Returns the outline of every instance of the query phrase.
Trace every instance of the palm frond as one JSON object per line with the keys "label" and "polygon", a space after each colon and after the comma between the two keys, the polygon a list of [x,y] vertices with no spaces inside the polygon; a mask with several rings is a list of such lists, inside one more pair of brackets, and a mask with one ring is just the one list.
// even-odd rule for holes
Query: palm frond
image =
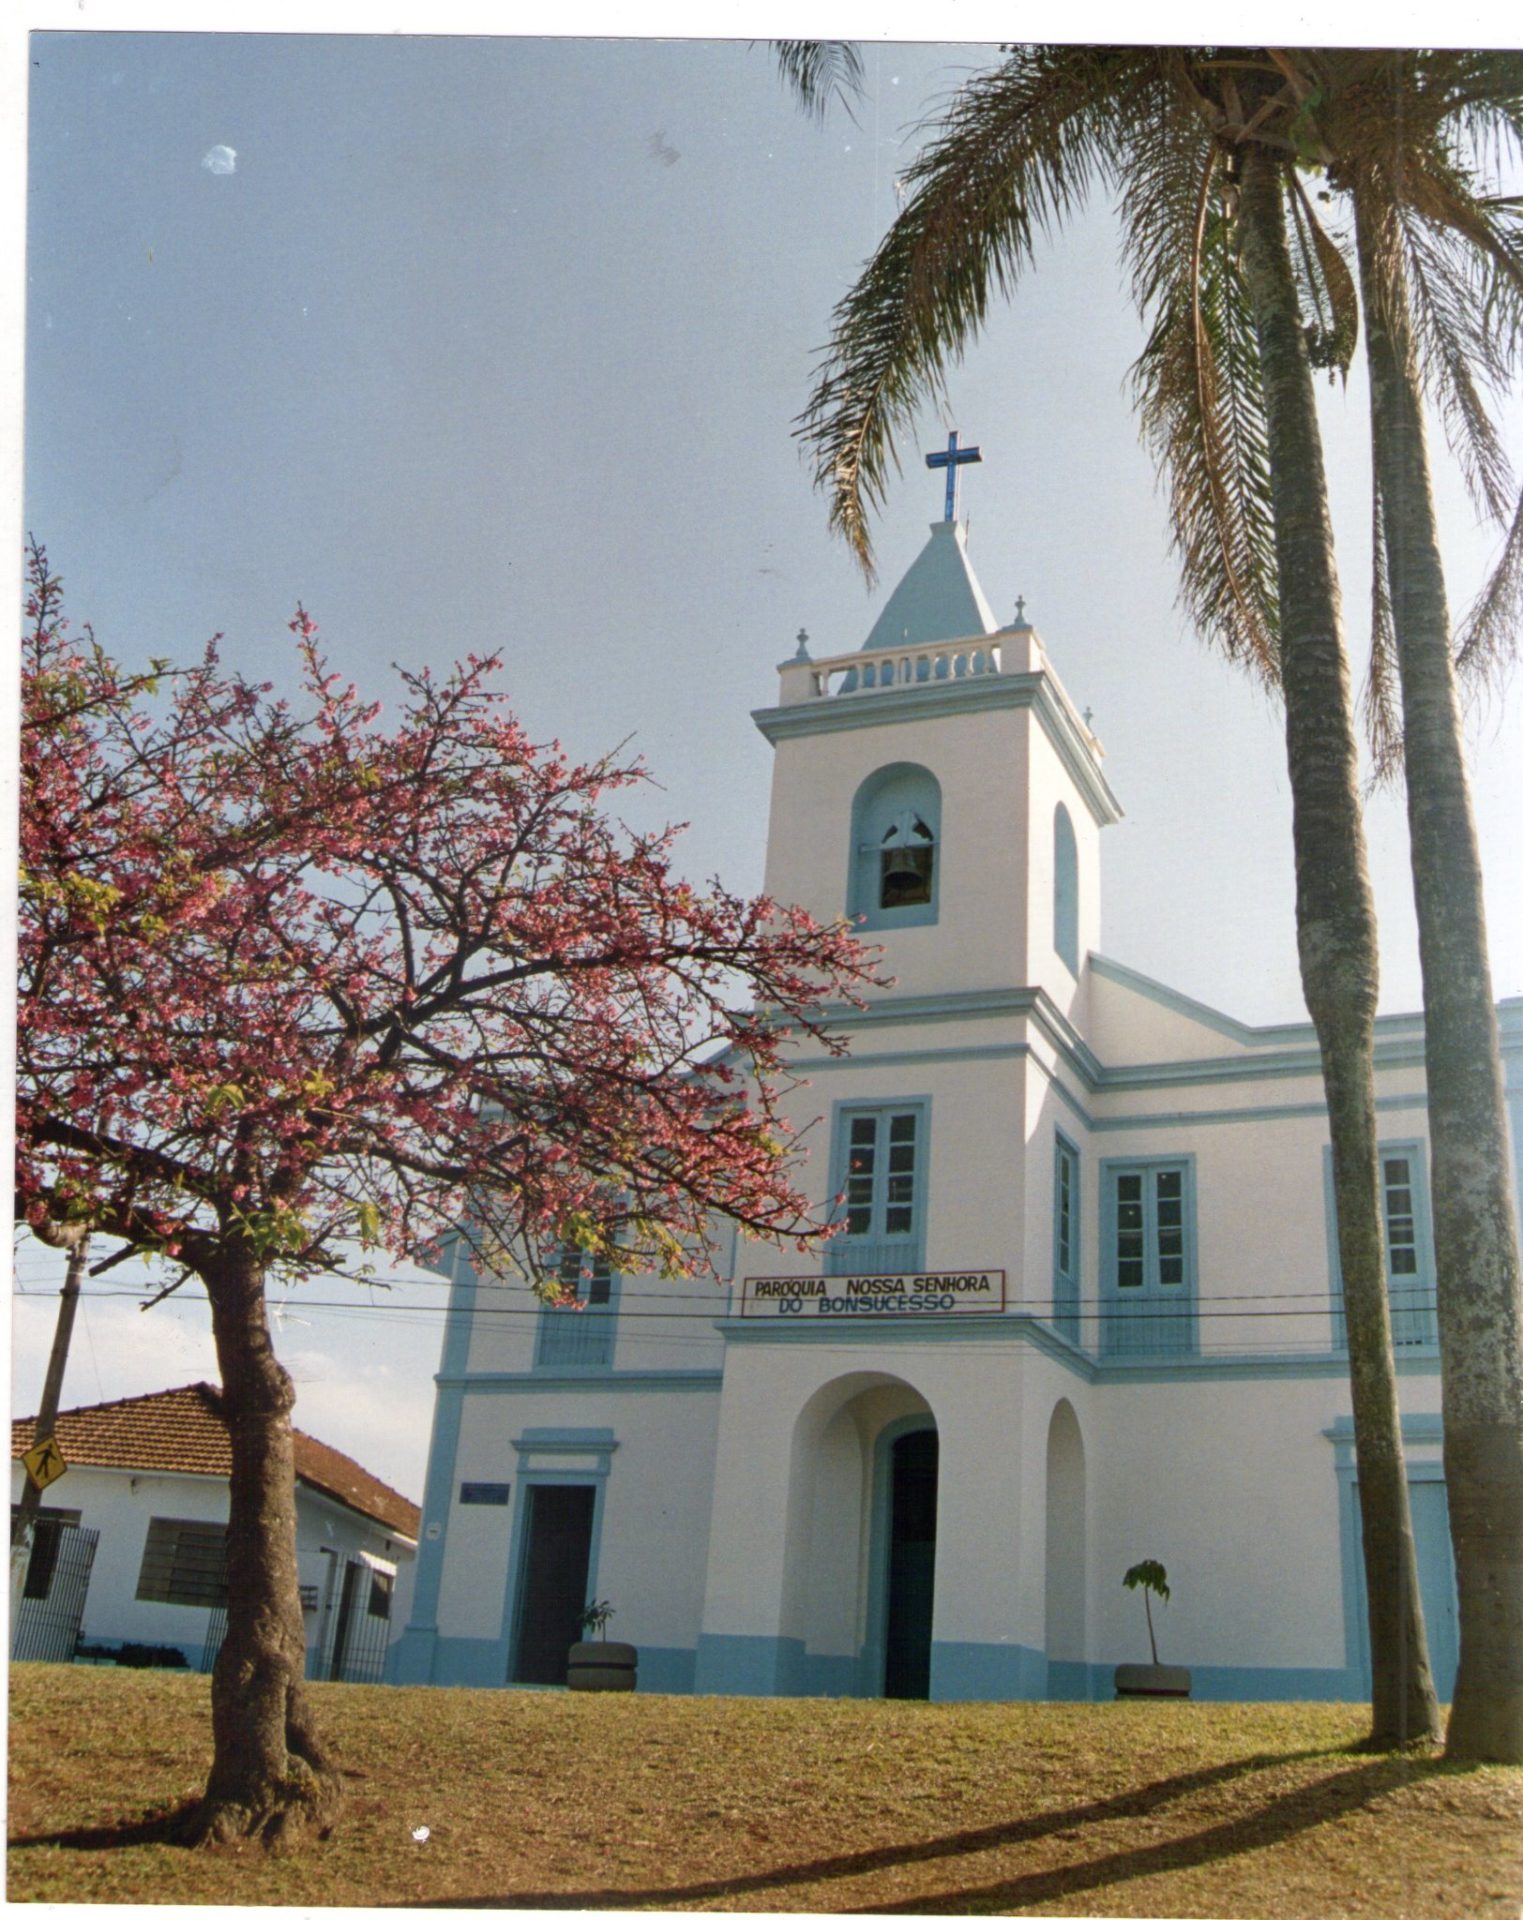
{"label": "palm frond", "polygon": [[1472,681],[1491,678],[1516,656],[1518,622],[1523,616],[1523,505],[1489,399],[1512,389],[1523,332],[1523,226],[1512,200],[1487,193],[1474,165],[1480,141],[1500,122],[1496,98],[1483,96],[1476,73],[1461,67],[1454,84],[1467,89],[1464,112],[1468,157],[1455,151],[1448,123],[1414,148],[1378,153],[1363,171],[1358,191],[1376,201],[1385,274],[1404,299],[1423,388],[1438,410],[1449,445],[1476,509],[1505,530],[1500,557],[1454,636],[1455,668]]}
{"label": "palm frond", "polygon": [[780,76],[793,93],[801,110],[823,123],[831,100],[838,98],[855,124],[851,103],[863,95],[864,73],[860,52],[854,43],[841,41],[779,40],[771,43]]}
{"label": "palm frond", "polygon": [[1445,236],[1406,206],[1393,209],[1393,226],[1400,239],[1415,353],[1426,393],[1437,406],[1449,446],[1459,464],[1469,495],[1479,511],[1505,525],[1511,503],[1511,474],[1506,452],[1476,374],[1495,389],[1505,384],[1506,368],[1496,362],[1473,266]]}
{"label": "palm frond", "polygon": [[1151,323],[1148,341],[1130,376],[1145,439],[1166,475],[1174,547],[1181,565],[1181,599],[1195,623],[1232,657],[1248,659],[1271,684],[1278,679],[1278,606],[1267,442],[1257,347],[1226,210],[1217,151],[1200,121],[1177,119],[1172,103],[1163,102],[1154,136],[1133,144],[1137,158],[1122,201],[1134,296]]}
{"label": "palm frond", "polygon": [[1288,176],[1292,264],[1302,302],[1315,317],[1307,328],[1309,357],[1314,368],[1336,371],[1345,380],[1358,343],[1359,307],[1355,278],[1343,250],[1326,230],[1311,204],[1299,175],[1292,171]]}
{"label": "palm frond", "polygon": [[1459,627],[1455,644],[1455,668],[1473,680],[1497,679],[1517,656],[1519,624],[1523,619],[1523,493],[1519,494],[1498,562]]}
{"label": "palm frond", "polygon": [[1061,224],[1107,169],[1106,122],[1119,96],[1156,80],[1158,62],[1151,49],[1039,48],[1018,50],[999,68],[970,82],[955,95],[905,179],[910,198],[856,283],[834,310],[831,340],[816,369],[813,391],[795,431],[813,458],[816,483],[830,494],[830,524],[845,537],[869,578],[873,574],[869,514],[881,503],[891,468],[898,470],[896,434],[908,426],[920,405],[943,392],[944,376],[982,326],[992,293],[1009,296],[1030,260],[1037,237]]}

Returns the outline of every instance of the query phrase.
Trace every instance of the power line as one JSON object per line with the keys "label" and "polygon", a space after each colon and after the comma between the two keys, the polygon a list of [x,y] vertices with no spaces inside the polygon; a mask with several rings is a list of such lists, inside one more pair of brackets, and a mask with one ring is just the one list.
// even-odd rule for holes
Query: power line
{"label": "power line", "polygon": [[[1284,1319],[1342,1315],[1341,1305],[1324,1295],[1280,1294],[1220,1296],[1233,1301],[1276,1300],[1306,1300],[1307,1306],[1223,1307],[1208,1301],[1125,1317],[1152,1326],[1176,1321]],[[279,1297],[267,1302],[271,1307],[300,1306],[304,1311],[363,1314],[374,1318],[397,1314],[428,1315],[443,1321],[452,1310],[448,1303],[413,1303],[400,1300],[335,1301]],[[722,1321],[744,1317],[705,1305],[646,1308],[625,1306],[622,1299],[612,1310],[613,1319]],[[1014,1313],[1041,1320],[1056,1317],[1059,1304],[1043,1298],[1014,1302],[1004,1312],[956,1316],[961,1325],[974,1318],[998,1322]],[[470,1317],[538,1319],[542,1314],[572,1309],[553,1309],[533,1299],[522,1305],[500,1306],[471,1305]],[[1113,1322],[1119,1317],[1107,1307],[1062,1307],[1062,1318],[1087,1323]],[[139,1302],[146,1296],[135,1289],[86,1288],[81,1297]],[[1394,1311],[1426,1310],[1434,1305],[1435,1293],[1431,1290],[1396,1304]],[[177,1296],[182,1300],[209,1305],[202,1293]],[[12,1298],[41,1299],[17,1290]],[[634,1297],[659,1298],[655,1293]]]}

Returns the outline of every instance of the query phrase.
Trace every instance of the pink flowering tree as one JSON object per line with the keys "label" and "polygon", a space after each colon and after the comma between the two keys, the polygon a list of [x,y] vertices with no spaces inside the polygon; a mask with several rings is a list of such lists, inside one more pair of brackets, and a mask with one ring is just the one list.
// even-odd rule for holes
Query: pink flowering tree
{"label": "pink flowering tree", "polygon": [[800,1039],[838,1049],[821,1024],[828,1002],[857,999],[873,964],[845,926],[675,876],[670,835],[630,832],[605,811],[610,797],[643,778],[638,764],[580,764],[531,743],[492,682],[496,661],[470,659],[443,678],[403,673],[401,711],[387,723],[326,669],[305,613],[294,622],[301,693],[287,702],[225,670],[213,644],[194,668],[134,677],[62,622],[59,585],[34,550],[24,637],[17,1215],[55,1241],[86,1230],[158,1256],[208,1294],[231,1440],[227,1638],[212,1680],[214,1764],[186,1831],[199,1840],[253,1833],[286,1840],[333,1819],[338,1778],[303,1689],[304,1633],[296,1578],[290,1380],[275,1356],[264,1304],[268,1279],[347,1271],[370,1250],[414,1258],[450,1231],[466,1234],[485,1270],[553,1289],[552,1251],[570,1241],[624,1269],[711,1273],[709,1226],[719,1216],[775,1243],[820,1235],[796,1182],[802,1149],[777,1108]]}

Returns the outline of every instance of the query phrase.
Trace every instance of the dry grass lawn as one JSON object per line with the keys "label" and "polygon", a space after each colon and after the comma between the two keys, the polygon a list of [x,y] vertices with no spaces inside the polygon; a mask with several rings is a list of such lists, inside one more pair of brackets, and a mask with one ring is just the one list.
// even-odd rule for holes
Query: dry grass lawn
{"label": "dry grass lawn", "polygon": [[363,1906],[397,1905],[1253,1917],[1257,1920],[1479,1920],[1523,1911],[1523,1768],[1454,1769],[1434,1760],[1355,1753],[1363,1714],[1347,1707],[1138,1703],[943,1705],[324,1686],[318,1695],[349,1780],[345,1814],[330,1840],[281,1859],[252,1846],[194,1853],[164,1843],[155,1822],[198,1787],[208,1761],[208,1681],[191,1675],[32,1665],[12,1672],[8,1892],[11,1900]]}

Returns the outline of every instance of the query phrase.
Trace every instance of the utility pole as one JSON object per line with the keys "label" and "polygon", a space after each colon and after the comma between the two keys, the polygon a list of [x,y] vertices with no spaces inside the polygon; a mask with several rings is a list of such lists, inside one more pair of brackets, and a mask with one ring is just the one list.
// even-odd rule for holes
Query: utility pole
{"label": "utility pole", "polygon": [[[34,1445],[53,1437],[77,1305],[88,1258],[90,1238],[88,1230],[80,1230],[70,1246],[54,1336],[34,1433]],[[11,1528],[11,1621],[13,1631],[24,1588],[33,1530],[43,1491],[28,1474],[24,1479],[20,1503]]]}

